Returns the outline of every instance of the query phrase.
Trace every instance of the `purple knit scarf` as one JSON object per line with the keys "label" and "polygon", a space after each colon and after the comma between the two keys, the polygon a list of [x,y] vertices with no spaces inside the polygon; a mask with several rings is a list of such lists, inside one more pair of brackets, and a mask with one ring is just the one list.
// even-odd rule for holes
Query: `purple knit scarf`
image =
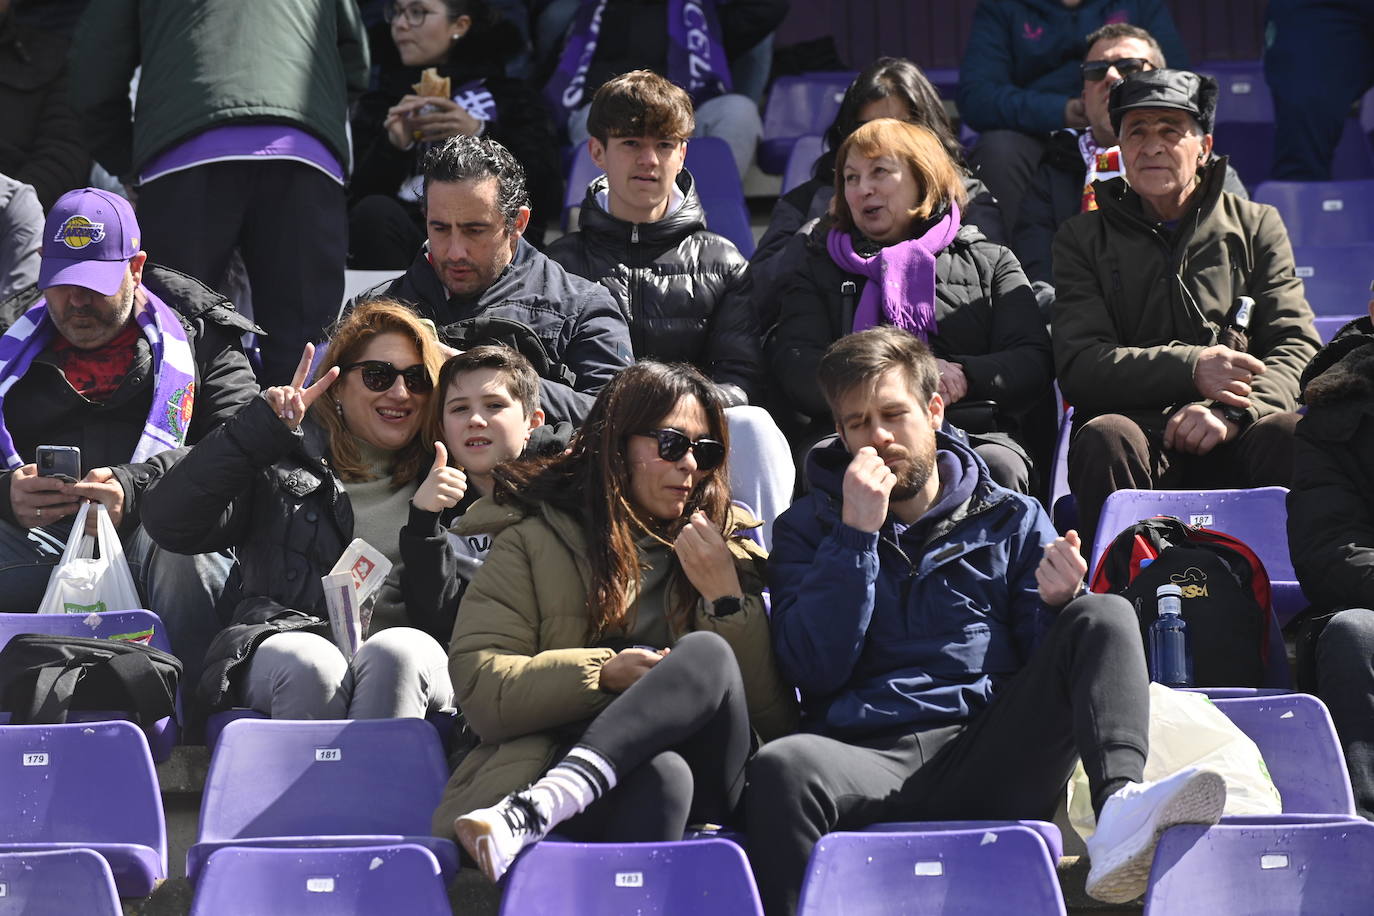
{"label": "purple knit scarf", "polygon": [[[669,47],[666,77],[687,91],[695,104],[731,90],[731,76],[725,54],[714,0],[666,0]],[[597,49],[603,16],[608,0],[582,0],[555,72],[542,92],[559,124],[564,126],[572,112],[579,108],[597,87],[586,86],[586,78]]]}
{"label": "purple knit scarf", "polygon": [[857,332],[885,322],[908,331],[924,341],[937,332],[935,314],[936,257],[954,238],[960,227],[960,209],[951,201],[949,212],[922,236],[884,247],[873,257],[865,258],[855,252],[850,234],[833,228],[827,235],[827,250],[834,263],[844,271],[868,278],[857,306],[851,331]]}

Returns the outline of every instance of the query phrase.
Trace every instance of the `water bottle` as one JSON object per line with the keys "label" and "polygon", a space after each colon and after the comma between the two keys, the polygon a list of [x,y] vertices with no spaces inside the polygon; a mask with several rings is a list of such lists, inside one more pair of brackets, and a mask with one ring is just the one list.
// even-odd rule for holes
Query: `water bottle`
{"label": "water bottle", "polygon": [[1170,687],[1184,687],[1192,685],[1191,662],[1188,644],[1186,624],[1181,617],[1181,587],[1173,584],[1164,584],[1157,588],[1158,617],[1150,626],[1149,654],[1151,680]]}

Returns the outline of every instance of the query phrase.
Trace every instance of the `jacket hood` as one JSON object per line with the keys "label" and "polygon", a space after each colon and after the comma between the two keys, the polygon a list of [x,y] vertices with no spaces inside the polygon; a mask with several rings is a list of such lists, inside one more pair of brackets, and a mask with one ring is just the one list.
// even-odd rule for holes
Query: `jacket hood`
{"label": "jacket hood", "polygon": [[592,236],[600,237],[617,246],[629,245],[633,230],[638,229],[638,243],[663,248],[673,247],[695,232],[707,229],[705,213],[696,190],[693,176],[684,168],[678,175],[676,184],[684,196],[679,206],[657,221],[637,224],[612,216],[600,203],[597,196],[608,188],[608,177],[603,174],[590,182],[583,200],[579,221],[579,230]]}
{"label": "jacket hood", "polygon": [[1374,402],[1374,325],[1369,316],[1363,316],[1347,324],[1327,346],[1322,349],[1304,371],[1301,381],[1304,402],[1311,406],[1325,406],[1348,401]]}

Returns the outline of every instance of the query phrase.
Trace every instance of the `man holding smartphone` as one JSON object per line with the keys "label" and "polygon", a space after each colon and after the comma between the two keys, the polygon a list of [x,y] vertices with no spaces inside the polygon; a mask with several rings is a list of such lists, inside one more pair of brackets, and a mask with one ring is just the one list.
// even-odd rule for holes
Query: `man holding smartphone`
{"label": "man holding smartphone", "polygon": [[[215,555],[184,557],[158,550],[139,524],[139,497],[189,446],[256,396],[258,388],[240,343],[241,334],[255,328],[222,297],[190,276],[150,264],[140,246],[141,233],[129,203],[115,194],[90,188],[69,192],[57,201],[44,224],[42,261],[36,286],[17,294],[19,317],[0,340],[0,455],[7,467],[0,478],[0,611],[35,611],[82,499],[103,504],[119,531],[134,578],[148,607],[162,616],[175,652],[190,671],[199,667],[206,647],[220,625],[213,609],[228,571],[228,559]],[[52,475],[58,467],[40,469],[34,459],[42,445],[79,448],[83,471],[74,483]]]}

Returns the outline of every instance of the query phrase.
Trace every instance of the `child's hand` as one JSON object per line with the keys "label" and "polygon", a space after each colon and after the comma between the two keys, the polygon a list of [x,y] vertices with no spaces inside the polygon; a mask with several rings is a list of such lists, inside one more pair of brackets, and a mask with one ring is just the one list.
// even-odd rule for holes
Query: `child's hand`
{"label": "child's hand", "polygon": [[432,468],[412,498],[412,504],[421,510],[436,513],[455,506],[465,495],[467,484],[466,474],[461,470],[447,466],[448,456],[446,448],[442,442],[436,440],[435,447],[436,454]]}

